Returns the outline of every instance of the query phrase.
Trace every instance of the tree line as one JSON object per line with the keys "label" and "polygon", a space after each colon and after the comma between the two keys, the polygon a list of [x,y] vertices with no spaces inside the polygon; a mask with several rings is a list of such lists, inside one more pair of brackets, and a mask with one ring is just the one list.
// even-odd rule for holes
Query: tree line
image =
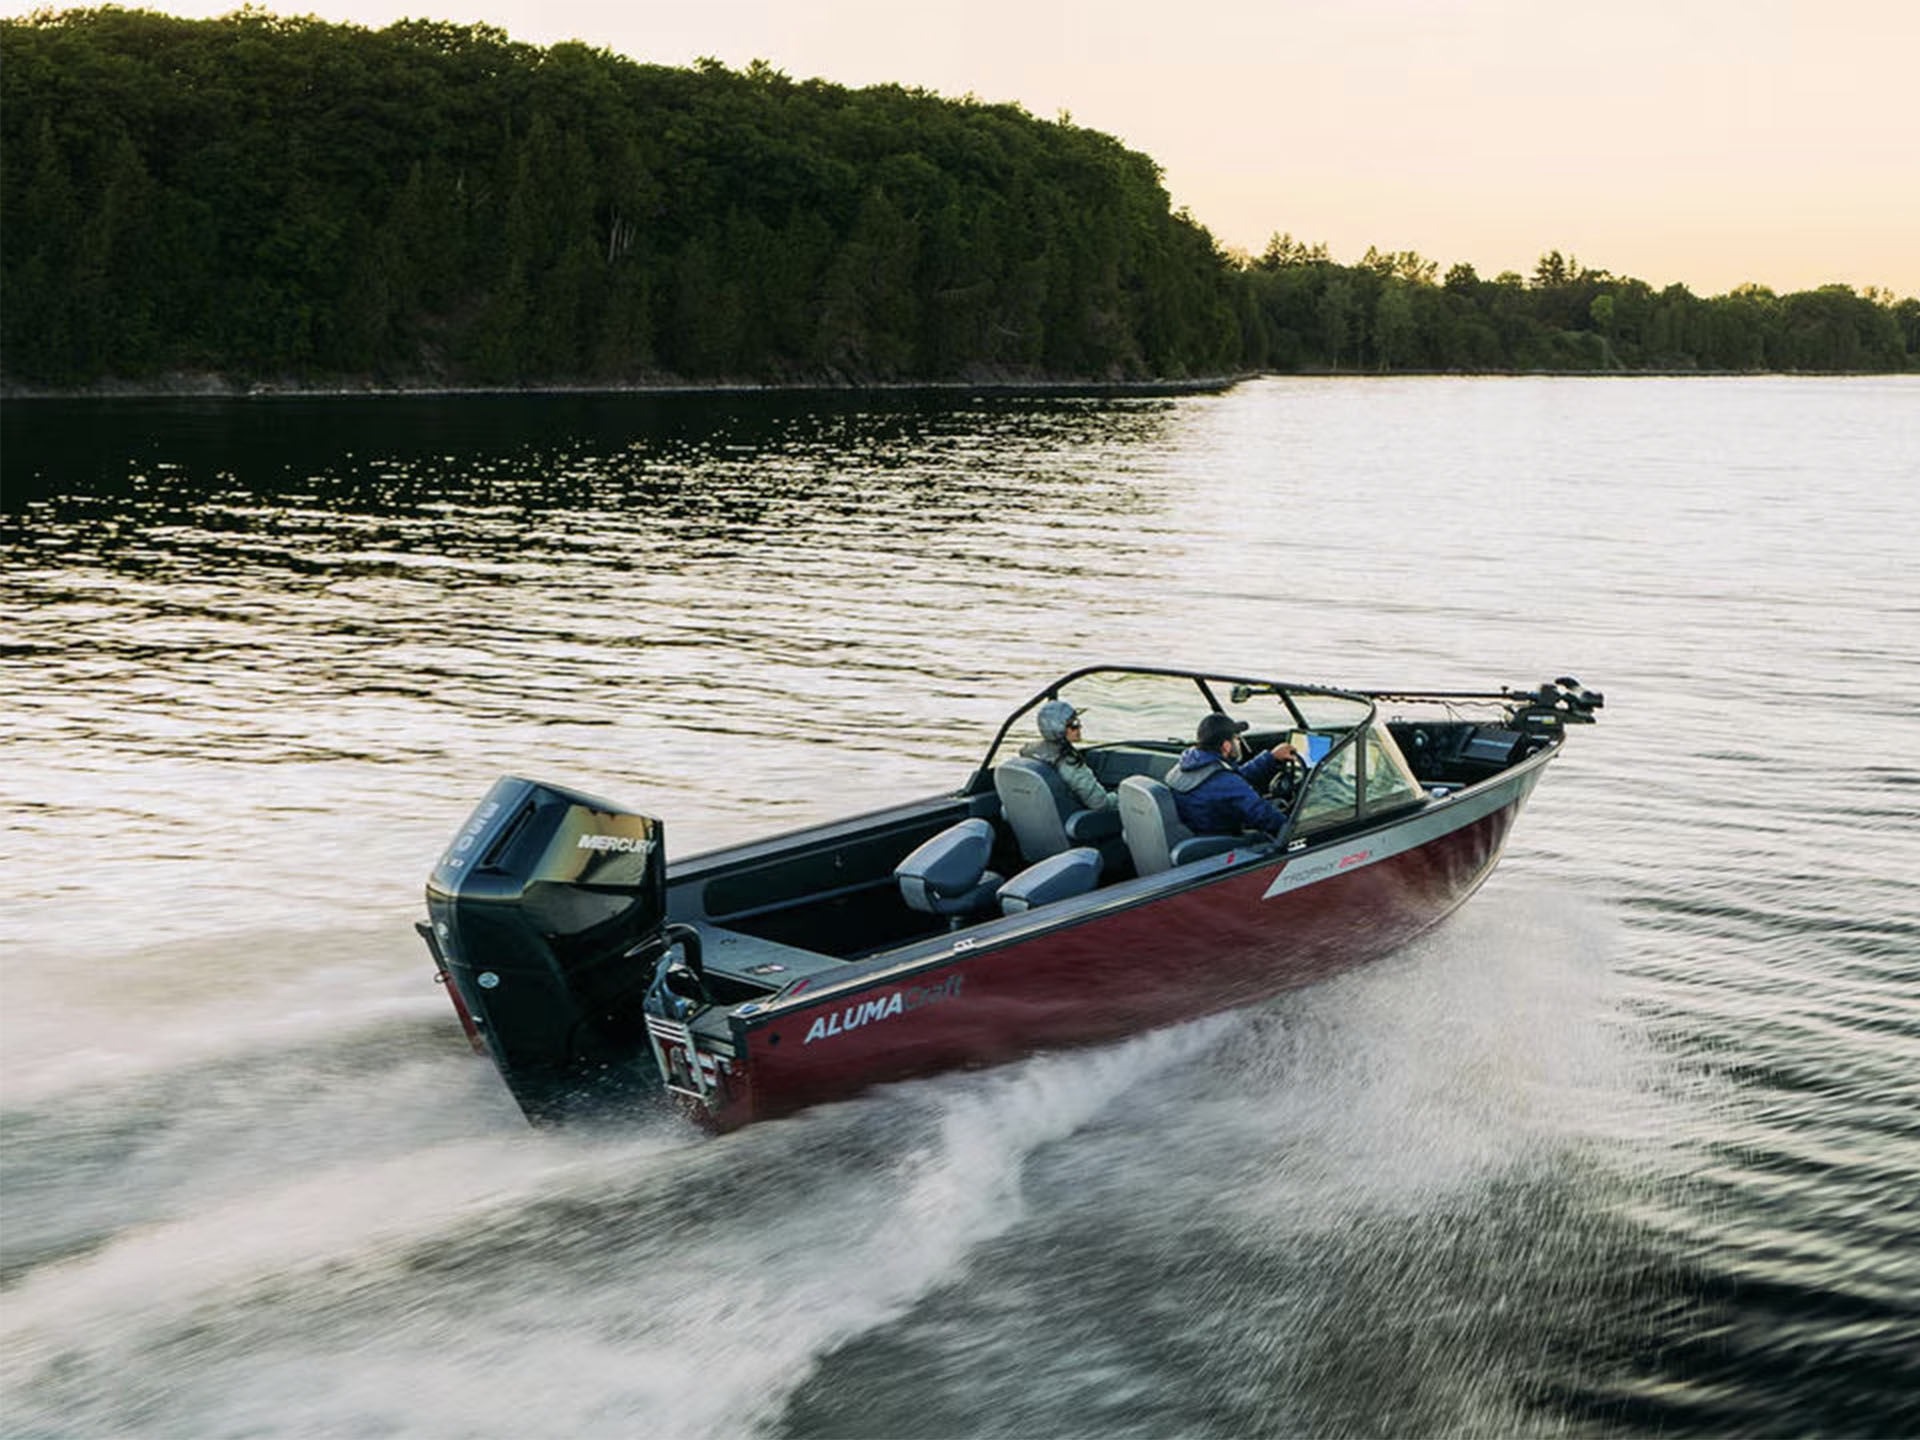
{"label": "tree line", "polygon": [[1412,252],[1369,250],[1356,266],[1335,265],[1322,245],[1308,245],[1282,233],[1242,269],[1254,291],[1260,332],[1249,339],[1271,368],[1479,371],[1898,371],[1920,367],[1920,300],[1836,284],[1783,296],[1758,285],[1743,285],[1726,295],[1702,299],[1678,283],[1657,291],[1643,281],[1586,267],[1556,250],[1543,255],[1529,277],[1511,271],[1483,280],[1469,263],[1456,264],[1441,277],[1438,265]]}
{"label": "tree line", "polygon": [[275,381],[454,385],[1177,379],[1269,369],[1904,369],[1920,361],[1920,303],[1838,287],[1783,297],[1753,287],[1710,300],[1610,276],[1549,254],[1531,278],[1447,272],[1411,253],[1370,253],[1356,266],[1279,235],[1258,258],[1228,253],[1167,195],[1156,163],[1107,135],[1005,106],[886,85],[856,90],[788,77],[767,65],[654,67],[576,43],[533,48],[491,27],[408,20],[376,31],[247,9],[210,22],[107,7],[0,22],[0,372],[9,382],[54,387],[198,372]]}

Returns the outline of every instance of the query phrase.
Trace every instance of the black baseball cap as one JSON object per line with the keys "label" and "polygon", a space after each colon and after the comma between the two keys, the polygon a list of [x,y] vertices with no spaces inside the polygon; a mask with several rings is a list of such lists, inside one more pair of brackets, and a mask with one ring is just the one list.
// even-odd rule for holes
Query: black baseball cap
{"label": "black baseball cap", "polygon": [[1216,749],[1226,740],[1246,731],[1249,727],[1248,722],[1235,720],[1221,712],[1211,712],[1200,720],[1197,732],[1197,745],[1204,749]]}

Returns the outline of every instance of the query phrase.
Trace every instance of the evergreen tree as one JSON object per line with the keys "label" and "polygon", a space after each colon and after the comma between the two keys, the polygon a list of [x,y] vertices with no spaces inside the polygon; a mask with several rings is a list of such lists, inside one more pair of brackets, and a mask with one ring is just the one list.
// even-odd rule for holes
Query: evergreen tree
{"label": "evergreen tree", "polygon": [[761,61],[738,73],[709,60],[687,70],[645,65],[579,44],[527,47],[489,26],[409,20],[375,31],[249,9],[209,22],[110,8],[0,20],[0,372],[8,381],[57,387],[190,370],[275,379],[491,384],[681,380],[1140,379],[1226,375],[1265,367],[1899,369],[1920,365],[1920,305],[1838,285],[1784,297],[1752,287],[1710,300],[1589,269],[1556,249],[1543,253],[1530,279],[1439,266],[1412,251],[1370,247],[1357,265],[1336,264],[1326,246],[1275,233],[1258,259],[1225,254],[1201,225],[1171,206],[1157,165],[1108,136],[1021,110],[887,86],[858,90],[790,78]]}

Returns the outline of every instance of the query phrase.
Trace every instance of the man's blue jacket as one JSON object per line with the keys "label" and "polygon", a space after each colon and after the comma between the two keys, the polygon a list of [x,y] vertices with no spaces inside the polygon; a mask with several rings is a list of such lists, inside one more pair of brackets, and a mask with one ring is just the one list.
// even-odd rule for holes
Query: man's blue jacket
{"label": "man's blue jacket", "polygon": [[1261,793],[1277,771],[1280,762],[1264,751],[1237,769],[1229,765],[1216,753],[1196,747],[1187,750],[1166,777],[1181,822],[1196,834],[1235,834],[1247,829],[1276,834],[1286,825],[1287,815],[1264,799]]}

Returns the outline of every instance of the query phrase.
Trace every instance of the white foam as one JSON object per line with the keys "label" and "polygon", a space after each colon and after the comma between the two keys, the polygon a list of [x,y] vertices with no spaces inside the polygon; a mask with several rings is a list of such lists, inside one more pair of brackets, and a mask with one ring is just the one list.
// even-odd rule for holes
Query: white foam
{"label": "white foam", "polygon": [[[316,1173],[274,1172],[266,1156],[260,1183],[184,1218],[134,1226],[86,1257],[38,1269],[9,1294],[0,1328],[0,1352],[9,1386],[22,1380],[37,1356],[108,1351],[143,1343],[158,1331],[234,1303],[269,1283],[297,1291],[321,1269],[372,1262],[567,1187],[577,1175],[607,1162],[603,1155],[529,1134],[508,1139],[462,1141],[385,1160],[338,1165]],[[623,1147],[621,1161],[671,1147],[671,1142],[652,1135]]]}
{"label": "white foam", "polygon": [[1482,895],[1441,928],[1387,961],[1289,997],[1285,1035],[1244,1059],[1244,1087],[1221,1087],[1195,1125],[1258,1127],[1262,1146],[1285,1157],[1269,1186],[1238,1188],[1230,1198],[1253,1221],[1284,1215],[1289,1228],[1341,1227],[1363,1211],[1381,1219],[1419,1213],[1519,1170],[1563,1165],[1569,1148],[1609,1145],[1647,1129],[1654,1096],[1649,1058],[1629,1045],[1619,1019],[1618,921],[1552,890],[1510,885]]}
{"label": "white foam", "polygon": [[386,931],[259,931],[155,945],[74,965],[55,956],[17,956],[9,972],[10,1002],[0,1013],[0,1052],[6,1056],[5,1097],[9,1107],[24,1108],[91,1090],[135,1084],[190,1068],[303,1045],[323,1045],[364,1028],[399,1020],[442,1020],[451,1032],[454,1016],[423,947],[409,946],[402,926]]}
{"label": "white foam", "polygon": [[[1022,1170],[1037,1149],[1073,1134],[1121,1095],[1216,1045],[1231,1019],[1144,1036],[1116,1047],[909,1085],[709,1143],[677,1129],[631,1139],[526,1137],[459,1142],[377,1163],[344,1164],[314,1176],[278,1176],[185,1219],[128,1230],[98,1253],[33,1273],[10,1297],[0,1343],[6,1388],[20,1400],[109,1431],[137,1409],[203,1435],[384,1430],[410,1434],[737,1435],[776,1415],[823,1355],[901,1313],[1023,1217]],[[464,1253],[444,1292],[419,1276],[409,1257],[458,1237]],[[352,1362],[325,1366],[315,1357],[345,1349]],[[184,1350],[164,1375],[154,1352]]]}

